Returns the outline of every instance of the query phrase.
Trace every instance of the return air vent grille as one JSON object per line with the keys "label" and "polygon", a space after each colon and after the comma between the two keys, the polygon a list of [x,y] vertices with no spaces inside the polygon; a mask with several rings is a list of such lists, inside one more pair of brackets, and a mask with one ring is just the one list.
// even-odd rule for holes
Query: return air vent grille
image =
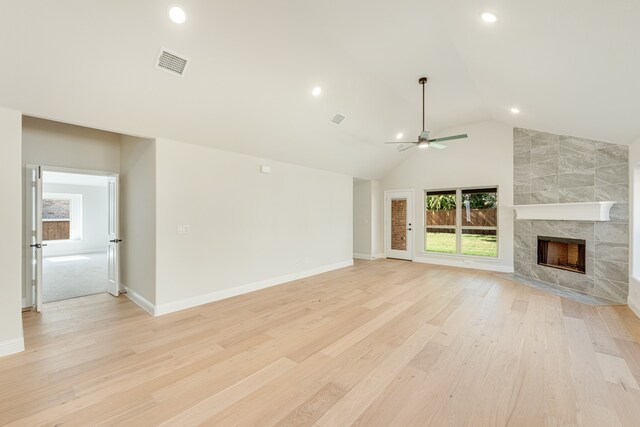
{"label": "return air vent grille", "polygon": [[332,118],[331,122],[336,125],[340,125],[346,118],[346,116],[339,113]]}
{"label": "return air vent grille", "polygon": [[183,76],[186,70],[188,63],[188,59],[174,52],[162,48],[160,52],[156,66],[156,68],[170,73],[179,76]]}

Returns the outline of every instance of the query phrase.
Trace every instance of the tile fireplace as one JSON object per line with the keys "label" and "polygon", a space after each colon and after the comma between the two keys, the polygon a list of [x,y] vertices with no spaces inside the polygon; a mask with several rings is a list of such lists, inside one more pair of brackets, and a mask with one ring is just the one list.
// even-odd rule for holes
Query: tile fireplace
{"label": "tile fireplace", "polygon": [[[514,271],[518,276],[620,303],[627,302],[629,279],[629,166],[627,146],[519,128],[514,130],[514,205],[519,207],[514,223]],[[609,215],[590,216],[584,212],[609,204]]]}

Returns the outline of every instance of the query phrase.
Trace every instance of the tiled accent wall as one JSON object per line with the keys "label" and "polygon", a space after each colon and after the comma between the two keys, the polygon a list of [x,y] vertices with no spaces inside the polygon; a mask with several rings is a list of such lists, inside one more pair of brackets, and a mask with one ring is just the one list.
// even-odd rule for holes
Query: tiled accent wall
{"label": "tiled accent wall", "polygon": [[[603,297],[625,304],[628,293],[628,245],[629,237],[628,212],[628,146],[607,143],[517,128],[514,131],[514,201],[516,205],[600,201],[616,201],[610,212],[611,222],[515,220],[514,264],[515,272],[521,275],[570,288],[592,295]],[[537,265],[537,235],[582,239],[586,240],[586,275]]]}

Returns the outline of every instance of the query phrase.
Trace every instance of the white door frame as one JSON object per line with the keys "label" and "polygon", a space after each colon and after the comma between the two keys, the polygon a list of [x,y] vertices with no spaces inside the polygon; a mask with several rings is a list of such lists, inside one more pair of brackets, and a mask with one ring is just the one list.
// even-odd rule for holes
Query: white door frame
{"label": "white door frame", "polygon": [[[385,254],[387,258],[393,258],[404,259],[413,261],[415,226],[415,222],[413,218],[414,214],[414,196],[415,194],[413,189],[405,189],[401,190],[384,190],[384,240]],[[407,251],[402,251],[392,250],[391,247],[390,236],[391,228],[390,224],[391,216],[391,206],[390,199],[395,194],[401,194],[406,197],[408,201],[407,206],[407,222],[409,228],[407,234]]]}
{"label": "white door frame", "polygon": [[[44,165],[26,164],[24,173],[26,178],[27,170],[36,168],[39,166],[42,172],[56,172],[77,174],[110,177],[116,178],[119,182],[119,173],[115,172],[96,170],[62,167]],[[25,236],[30,236],[31,230],[31,210],[29,204],[31,188],[28,181],[25,185],[26,206],[24,206],[25,214]],[[26,307],[30,306],[35,308],[35,303],[31,283],[26,283],[26,291],[25,300],[22,304]],[[26,250],[25,267],[25,283],[31,275],[29,271],[33,258],[27,254],[31,253]],[[31,239],[28,237],[26,243],[28,248]],[[118,276],[118,289],[121,285]],[[116,197],[119,198],[119,191]],[[119,229],[119,220],[117,224]],[[119,268],[117,268],[118,273],[119,275]],[[119,265],[119,257],[118,262]]]}

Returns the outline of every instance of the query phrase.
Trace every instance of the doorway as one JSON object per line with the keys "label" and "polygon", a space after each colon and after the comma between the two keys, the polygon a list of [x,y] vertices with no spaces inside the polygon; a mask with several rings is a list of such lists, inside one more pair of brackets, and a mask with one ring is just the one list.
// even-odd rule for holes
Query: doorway
{"label": "doorway", "polygon": [[63,169],[29,165],[26,169],[27,187],[27,215],[28,257],[26,276],[31,287],[26,294],[31,306],[37,311],[41,310],[42,304],[57,301],[106,292],[119,295],[118,218],[118,174]]}
{"label": "doorway", "polygon": [[413,260],[413,191],[402,190],[404,191],[385,191],[385,249],[387,258],[392,258],[408,260]]}

